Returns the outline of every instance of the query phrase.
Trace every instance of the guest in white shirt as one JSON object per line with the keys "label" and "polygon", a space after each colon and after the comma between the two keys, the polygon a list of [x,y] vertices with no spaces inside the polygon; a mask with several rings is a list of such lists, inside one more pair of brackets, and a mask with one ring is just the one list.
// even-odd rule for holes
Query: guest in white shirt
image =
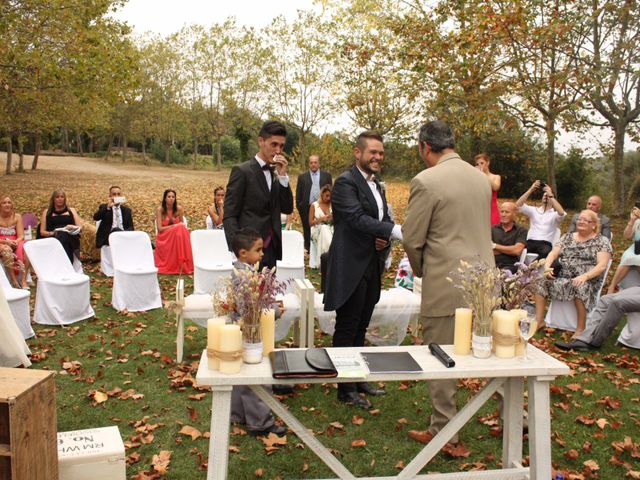
{"label": "guest in white shirt", "polygon": [[[539,258],[546,258],[554,246],[553,243],[556,231],[562,221],[566,216],[566,212],[556,198],[550,187],[537,179],[528,190],[517,200],[516,205],[522,213],[529,217],[530,224],[528,232],[526,248],[528,253],[534,253],[538,254]],[[529,205],[526,202],[532,193],[540,189],[543,191],[542,200],[542,204],[540,207]]]}

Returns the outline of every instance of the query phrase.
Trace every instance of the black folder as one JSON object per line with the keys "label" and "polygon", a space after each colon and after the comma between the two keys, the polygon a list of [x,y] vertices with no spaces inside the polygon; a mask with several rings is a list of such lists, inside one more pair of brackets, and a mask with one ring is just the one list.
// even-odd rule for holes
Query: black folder
{"label": "black folder", "polygon": [[420,366],[409,352],[363,352],[361,355],[366,363],[371,374],[380,373],[419,373],[423,371]]}
{"label": "black folder", "polygon": [[269,355],[269,359],[271,364],[273,377],[277,379],[300,378],[331,378],[337,376],[337,371],[333,363],[324,348],[310,348],[305,350],[291,350],[285,349],[272,351]]}

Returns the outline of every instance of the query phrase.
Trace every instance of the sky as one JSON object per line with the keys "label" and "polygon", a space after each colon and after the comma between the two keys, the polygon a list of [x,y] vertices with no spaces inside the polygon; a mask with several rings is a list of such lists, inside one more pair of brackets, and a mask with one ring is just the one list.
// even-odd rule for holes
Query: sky
{"label": "sky", "polygon": [[[200,24],[206,27],[215,23],[220,23],[230,16],[234,16],[239,24],[261,28],[270,24],[273,18],[283,14],[289,21],[295,18],[297,10],[307,10],[313,8],[313,0],[191,0],[128,0],[127,4],[114,15],[118,19],[126,22],[132,27],[135,34],[140,35],[149,32],[165,36],[180,30],[184,25]],[[564,153],[573,145],[581,147],[591,154],[600,154],[599,142],[609,143],[611,136],[609,129],[593,129],[583,135],[561,132],[557,142],[557,148]],[[335,124],[324,125],[322,129],[330,132],[346,128],[346,119],[344,114],[335,120]],[[639,148],[639,145],[626,140],[626,150]]]}

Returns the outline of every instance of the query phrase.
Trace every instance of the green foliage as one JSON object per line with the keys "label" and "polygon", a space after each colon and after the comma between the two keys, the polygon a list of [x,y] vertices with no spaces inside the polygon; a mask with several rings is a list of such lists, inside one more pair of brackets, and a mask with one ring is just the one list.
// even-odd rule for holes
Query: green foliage
{"label": "green foliage", "polygon": [[225,163],[236,163],[242,160],[240,146],[240,142],[237,138],[227,135],[223,135],[220,140],[220,145],[222,160]]}
{"label": "green foliage", "polygon": [[559,197],[564,208],[577,209],[581,208],[585,203],[586,199],[594,193],[590,190],[591,183],[592,170],[589,164],[589,158],[585,157],[584,152],[575,147],[570,150],[566,156],[561,156],[556,170],[557,192]]}
{"label": "green foliage", "polygon": [[151,143],[148,151],[151,156],[164,163],[175,164],[185,164],[189,163],[189,159],[179,148],[174,145],[170,145],[168,148],[161,142],[155,141]]}

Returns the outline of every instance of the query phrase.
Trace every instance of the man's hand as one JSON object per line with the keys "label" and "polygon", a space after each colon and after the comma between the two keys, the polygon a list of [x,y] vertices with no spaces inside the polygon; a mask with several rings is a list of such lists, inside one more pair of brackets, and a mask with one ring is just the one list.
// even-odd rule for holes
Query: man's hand
{"label": "man's hand", "polygon": [[273,163],[275,163],[276,167],[277,174],[280,176],[285,176],[287,173],[287,168],[288,162],[284,156],[280,154],[278,154],[273,157]]}
{"label": "man's hand", "polygon": [[389,243],[389,241],[385,239],[380,238],[376,238],[375,241],[375,249],[379,251],[384,249]]}
{"label": "man's hand", "polygon": [[113,197],[109,197],[107,205],[108,210],[109,209],[110,209],[116,204],[113,201]]}

